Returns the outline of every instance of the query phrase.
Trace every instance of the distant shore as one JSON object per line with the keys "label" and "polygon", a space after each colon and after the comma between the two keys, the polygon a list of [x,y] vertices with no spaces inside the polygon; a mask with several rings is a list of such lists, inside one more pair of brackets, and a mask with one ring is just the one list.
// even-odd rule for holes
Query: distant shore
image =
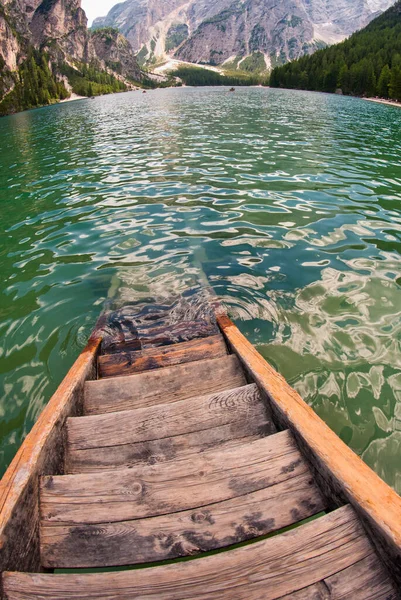
{"label": "distant shore", "polygon": [[70,97],[64,99],[59,101],[59,103],[63,103],[72,101],[79,100],[87,98],[86,96],[80,96],[74,93],[71,93]]}
{"label": "distant shore", "polygon": [[383,99],[375,98],[363,98],[364,100],[377,103],[384,104],[401,108],[401,103],[395,101]]}

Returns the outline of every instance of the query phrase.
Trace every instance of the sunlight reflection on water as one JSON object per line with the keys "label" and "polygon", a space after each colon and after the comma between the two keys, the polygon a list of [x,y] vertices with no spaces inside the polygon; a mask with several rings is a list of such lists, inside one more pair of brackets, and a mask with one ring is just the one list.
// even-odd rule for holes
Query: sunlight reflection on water
{"label": "sunlight reflection on water", "polygon": [[83,344],[108,294],[117,292],[121,295],[162,299],[183,291],[205,276],[249,338],[342,438],[399,491],[401,443],[400,286],[401,187],[399,110],[349,98],[265,89],[240,89],[233,95],[222,89],[180,89],[117,95],[27,112],[0,121],[1,266],[0,343],[2,399],[0,406],[3,467],[7,462]]}

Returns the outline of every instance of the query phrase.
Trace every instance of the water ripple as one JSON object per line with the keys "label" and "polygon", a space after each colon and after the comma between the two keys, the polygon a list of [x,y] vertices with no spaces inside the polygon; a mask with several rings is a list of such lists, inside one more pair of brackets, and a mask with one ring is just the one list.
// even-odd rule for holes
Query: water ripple
{"label": "water ripple", "polygon": [[1,465],[5,466],[83,344],[107,296],[166,299],[207,278],[243,330],[337,433],[400,492],[399,454],[401,447],[401,287],[400,269],[401,241],[400,111],[354,99],[279,90],[249,89],[230,94],[222,89],[155,90],[145,95],[129,93],[27,112],[0,120],[0,198],[2,245],[0,252],[2,272],[0,313]]}

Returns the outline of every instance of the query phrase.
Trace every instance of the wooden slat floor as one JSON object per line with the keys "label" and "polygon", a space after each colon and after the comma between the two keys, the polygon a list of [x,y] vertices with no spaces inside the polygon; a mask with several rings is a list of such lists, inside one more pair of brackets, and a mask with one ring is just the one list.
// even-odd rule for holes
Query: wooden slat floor
{"label": "wooden slat floor", "polygon": [[[175,559],[172,564],[99,573],[40,574],[10,573],[4,575],[4,594],[9,600],[90,599],[218,600],[316,599],[389,600],[398,597],[353,509],[348,504],[332,511],[315,483],[311,472],[290,431],[277,431],[268,407],[255,384],[248,381],[237,357],[231,354],[214,323],[203,319],[187,323],[161,325],[156,315],[148,314],[145,323],[133,324],[126,320],[118,326],[115,338],[109,336],[98,361],[100,379],[86,383],[83,416],[68,419],[65,475],[42,477],[40,493],[41,562],[45,569],[102,568],[153,563]],[[202,556],[203,552],[221,550],[216,554]],[[175,560],[192,556],[190,561]]]}

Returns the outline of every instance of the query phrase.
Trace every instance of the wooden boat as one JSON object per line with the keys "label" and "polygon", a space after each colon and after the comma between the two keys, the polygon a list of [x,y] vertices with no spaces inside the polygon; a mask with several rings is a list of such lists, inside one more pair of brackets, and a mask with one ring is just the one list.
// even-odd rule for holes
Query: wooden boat
{"label": "wooden boat", "polygon": [[392,599],[401,597],[401,499],[342,442],[255,349],[223,312],[209,317],[190,316],[174,320],[169,307],[142,310],[139,314],[129,307],[98,324],[87,345],[27,437],[1,482],[0,507],[2,594],[8,600],[49,599],[265,600],[270,599]]}

